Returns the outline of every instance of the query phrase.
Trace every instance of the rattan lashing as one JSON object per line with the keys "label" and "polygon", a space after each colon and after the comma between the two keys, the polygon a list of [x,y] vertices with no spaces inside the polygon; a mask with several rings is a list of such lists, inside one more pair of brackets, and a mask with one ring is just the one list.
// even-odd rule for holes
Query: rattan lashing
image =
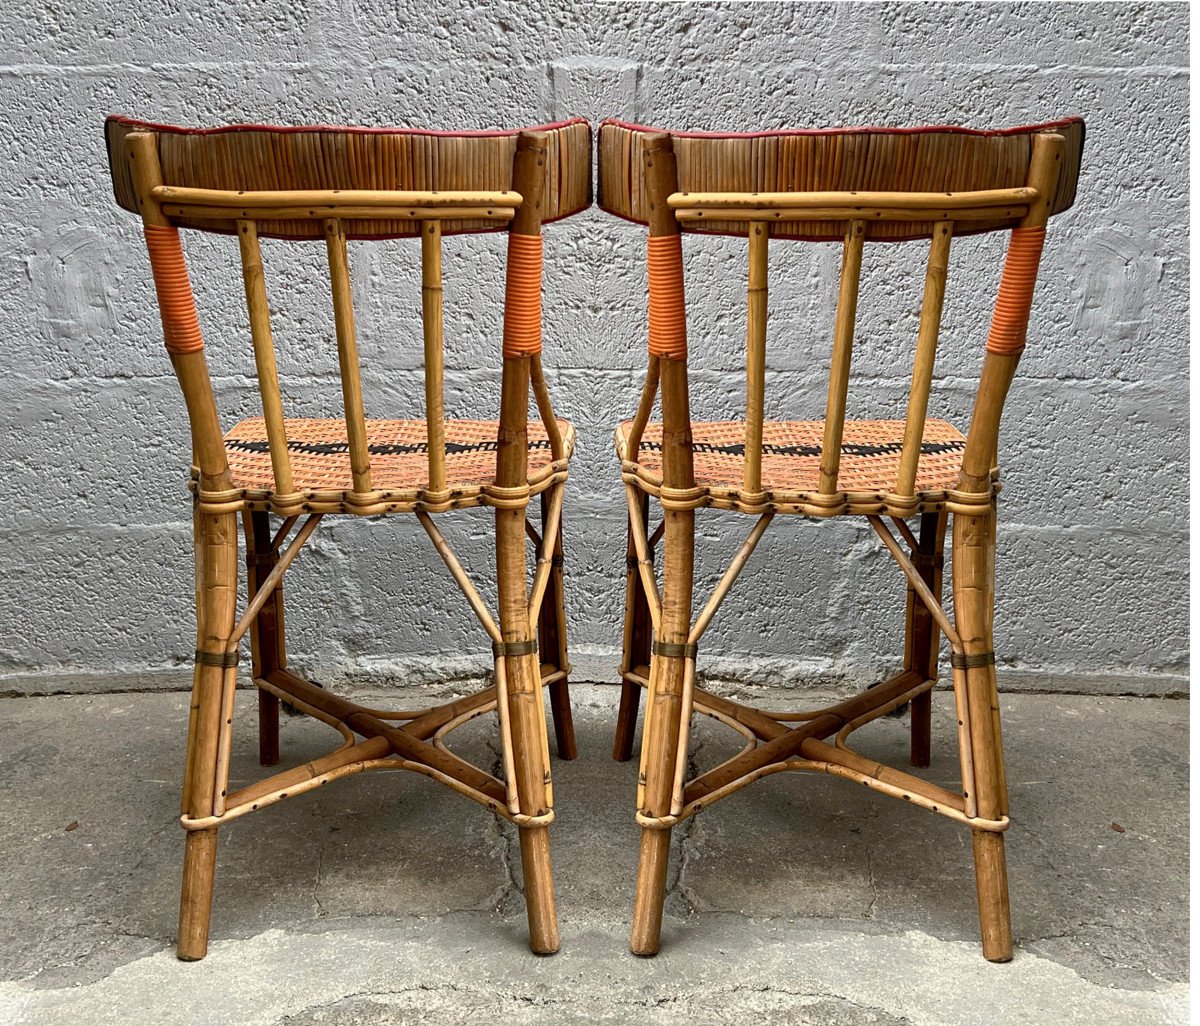
{"label": "rattan lashing", "polygon": [[[631,950],[647,956],[658,951],[672,827],[765,776],[791,770],[829,773],[966,825],[972,832],[984,955],[1000,962],[1012,956],[1003,835],[1009,826],[992,637],[998,430],[1004,400],[1025,341],[1047,219],[1073,202],[1083,137],[1082,120],[1068,119],[1023,129],[984,133],[954,128],[749,133],[666,133],[610,120],[599,134],[600,205],[611,213],[648,225],[648,369],[636,415],[615,430],[629,513],[622,695],[613,757],[630,759],[642,687],[649,689],[638,778],[636,821],[642,829]],[[908,581],[904,669],[864,693],[824,709],[770,714],[696,686],[703,636],[776,515],[864,516]],[[804,421],[765,420],[768,243],[770,239],[841,240],[843,249],[824,419]],[[864,243],[924,238],[929,247],[905,421],[857,421],[848,416],[848,396]],[[745,420],[713,422],[692,418],[686,354],[705,340],[686,315],[681,234],[735,234],[747,239]],[[969,432],[927,415],[953,237],[1009,228],[1010,239]],[[962,789],[955,791],[859,755],[847,744],[850,733],[907,703],[912,709],[912,764],[929,766],[930,694],[938,679],[939,634],[950,644]],[[706,506],[758,517],[698,615],[694,615],[695,511]],[[742,751],[715,767],[687,777],[692,712],[708,715],[745,738]],[[950,513],[954,518],[954,618],[941,605],[942,551]],[[650,529],[650,499],[663,509],[660,526]],[[656,398],[661,398],[662,423],[650,419]],[[920,515],[918,531],[905,520]]]}
{"label": "rattan lashing", "polygon": [[[562,499],[575,428],[556,418],[541,366],[541,226],[590,204],[590,127],[581,119],[522,132],[436,133],[416,131],[242,126],[201,132],[114,118],[105,126],[117,202],[142,217],[167,348],[186,401],[192,435],[198,634],[181,821],[187,833],[177,952],[182,959],[201,959],[207,950],[218,832],[231,822],[350,774],[398,768],[432,778],[516,825],[520,838],[531,948],[547,954],[559,946],[548,831],[554,813],[544,689],[548,687],[559,756],[576,754],[569,699],[563,582]],[[327,516],[413,512],[493,646],[494,686],[441,706],[409,711],[375,710],[332,694],[289,669],[284,641],[283,577]],[[359,361],[348,239],[419,238],[426,416],[420,420],[368,419]],[[508,231],[504,342],[497,345],[501,413],[496,421],[447,420],[444,405],[441,241],[445,233]],[[260,238],[323,240],[327,258],[342,396],[342,417],[289,419],[279,379]],[[237,235],[262,414],[223,431],[179,228]],[[279,762],[278,708],[283,701],[337,730],[343,743],[324,756],[233,790],[229,774],[240,641],[251,637],[253,679],[259,693],[260,762]],[[495,522],[498,607],[493,613],[439,528],[438,513],[489,505]],[[465,761],[447,747],[447,736],[470,719],[495,713],[501,748],[500,776]],[[237,617],[239,514],[246,535],[247,601]],[[536,570],[527,575],[528,539],[534,539]],[[537,527],[529,517],[531,500],[542,507]],[[528,419],[532,392],[538,418]]]}

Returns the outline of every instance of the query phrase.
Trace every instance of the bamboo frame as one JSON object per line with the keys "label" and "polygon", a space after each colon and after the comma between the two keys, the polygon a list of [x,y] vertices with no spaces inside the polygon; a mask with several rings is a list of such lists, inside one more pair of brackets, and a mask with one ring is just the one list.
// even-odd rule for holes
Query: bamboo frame
{"label": "bamboo frame", "polygon": [[513,192],[402,192],[359,190],[299,190],[244,192],[158,186],[150,192],[168,217],[186,220],[290,220],[367,219],[423,222],[444,219],[504,222],[511,221],[522,202],[522,196]]}
{"label": "bamboo frame", "polygon": [[[632,758],[634,734],[642,686],[648,682],[648,668],[651,658],[651,615],[638,564],[639,557],[633,517],[627,519],[626,582],[622,654],[621,666],[622,691],[614,739],[613,758],[618,761],[627,761]],[[648,512],[649,495],[642,491],[637,491],[631,496],[637,505],[638,521],[644,525]],[[650,538],[647,548],[652,555],[656,539]],[[638,676],[636,667],[646,667],[645,675]],[[643,528],[641,539],[646,538]]]}
{"label": "bamboo frame", "polygon": [[[489,230],[508,221],[512,232],[537,236],[547,209],[563,213],[561,189],[575,190],[583,167],[546,168],[550,149],[559,162],[567,156],[558,139],[532,133],[516,139],[511,191],[285,190],[273,192],[184,188],[164,184],[157,131],[118,138],[152,247],[167,340],[186,401],[193,433],[197,651],[180,822],[187,832],[178,954],[186,960],[205,956],[210,921],[218,829],[230,822],[343,777],[368,770],[405,769],[433,779],[517,825],[521,838],[532,949],[549,954],[558,944],[547,827],[553,819],[547,716],[541,690],[549,687],[559,756],[573,758],[575,743],[570,713],[563,585],[562,502],[574,430],[556,419],[539,357],[505,361],[495,479],[479,488],[448,488],[444,402],[441,238],[446,224],[454,230]],[[361,514],[413,511],[494,645],[494,686],[435,708],[403,712],[378,711],[337,697],[288,669],[284,636],[283,577],[327,513]],[[426,399],[424,428],[429,454],[426,487],[408,492],[373,487],[370,447],[361,380],[347,247],[351,231],[378,238],[395,222],[414,221],[420,238]],[[293,217],[312,222],[326,242],[352,481],[350,491],[323,493],[301,483],[300,461],[292,459],[274,348],[259,239]],[[237,485],[231,472],[174,227],[176,217],[188,226],[223,232],[231,219],[239,247],[273,487],[260,493]],[[278,713],[281,702],[334,728],[341,741],[329,754],[230,792],[229,784],[238,648],[248,633],[259,700],[260,762],[279,763]],[[431,515],[470,504],[495,507],[500,605],[491,613]],[[446,745],[450,734],[469,720],[495,712],[500,727],[503,780],[459,757]],[[533,495],[542,495],[543,515],[537,571],[528,590],[524,561],[525,506]],[[551,463],[531,468],[525,416],[532,389],[551,450]],[[244,612],[237,618],[237,519],[244,518],[248,586]],[[535,620],[547,660],[540,663],[533,640]],[[125,167],[113,173],[119,197]],[[272,534],[270,512],[284,519]]]}
{"label": "bamboo frame", "polygon": [[743,489],[754,497],[762,491],[761,473],[763,424],[765,395],[768,235],[762,227],[756,225],[749,229],[749,253],[746,372],[746,426]]}
{"label": "bamboo frame", "polygon": [[[938,679],[938,631],[929,609],[910,584],[906,600],[904,666],[932,680]],[[929,512],[921,515],[919,538],[909,533],[908,540],[915,563],[933,598],[940,604],[942,592],[942,567],[947,521],[945,512]],[[914,697],[910,705],[911,735],[910,763],[916,767],[929,767],[931,759],[931,693],[927,691]],[[905,521],[897,521],[898,528]]]}
{"label": "bamboo frame", "polygon": [[323,208],[323,212],[313,215],[319,217],[327,217],[344,207],[444,207],[448,209],[467,207],[496,206],[520,207],[522,200],[518,193],[507,191],[408,191],[386,190],[339,190],[229,191],[159,185],[150,190],[152,197],[163,205],[170,203],[230,209],[249,207],[276,209],[299,207]]}
{"label": "bamboo frame", "polygon": [[662,602],[654,572],[649,543],[645,526],[641,502],[635,489],[627,485],[626,490],[632,544],[636,555],[636,568],[641,580],[643,595],[648,607],[651,624],[656,631],[662,620]]}
{"label": "bamboo frame", "polygon": [[162,208],[170,217],[185,222],[211,221],[214,225],[221,224],[224,219],[232,220],[251,219],[276,222],[302,222],[323,220],[333,215],[342,220],[353,221],[384,219],[400,223],[425,221],[452,216],[457,219],[474,222],[502,224],[511,220],[515,213],[514,207],[453,207],[433,206],[413,207],[407,206],[389,207],[337,205],[284,207],[238,205],[225,208],[185,203],[165,203]]}
{"label": "bamboo frame", "polygon": [[[250,632],[252,659],[252,676],[260,678],[277,669],[286,668],[287,658],[283,642],[284,622],[283,589],[276,588],[255,619]],[[247,603],[277,563],[277,550],[272,544],[269,519],[266,514],[247,511],[243,514],[244,534],[246,541]],[[261,689],[258,695],[260,765],[273,766],[279,762],[279,698]]]}
{"label": "bamboo frame", "polygon": [[933,234],[927,266],[924,295],[922,301],[914,366],[910,387],[902,454],[895,492],[910,496],[914,491],[925,422],[941,321],[953,228],[953,224],[941,225]]}
{"label": "bamboo frame", "polygon": [[421,222],[422,312],[425,366],[425,417],[427,429],[429,492],[438,493],[446,490],[445,429],[443,368],[443,305],[441,231],[440,222],[434,220]]}
{"label": "bamboo frame", "polygon": [[[526,577],[525,527],[528,492],[528,400],[532,386],[529,356],[503,358],[500,415],[497,439],[496,486],[512,494],[512,505],[495,508],[499,623],[505,645],[524,646],[535,640]],[[539,661],[535,651],[514,655],[503,654],[505,685],[511,728],[517,799],[522,814],[537,818],[547,814],[552,802],[547,733]],[[519,829],[532,950],[550,954],[558,949],[559,939],[548,835],[545,825],[533,825]],[[512,234],[540,235],[546,145],[544,137],[524,133],[519,139],[513,169],[513,186],[525,199],[511,225]]]}
{"label": "bamboo frame", "polygon": [[676,209],[676,216],[681,223],[698,226],[707,221],[724,221],[734,216],[738,222],[762,223],[861,220],[869,220],[873,222],[918,223],[953,221],[968,223],[975,221],[989,221],[999,218],[1009,220],[1023,218],[1029,207],[1023,204],[1009,207],[995,207],[985,206],[969,208],[945,207],[931,207],[916,209],[894,209],[882,207],[839,206],[793,209],[765,206],[733,208],[705,208],[693,207]]}
{"label": "bamboo frame", "polygon": [[346,236],[340,221],[332,219],[324,222],[332,289],[340,374],[343,394],[353,486],[355,493],[371,492],[371,475],[355,321],[351,289]]}
{"label": "bamboo frame", "polygon": [[825,418],[825,427],[821,460],[819,490],[822,495],[833,495],[837,490],[855,321],[862,261],[865,226],[863,220],[854,220],[847,223],[843,254]]}
{"label": "bamboo frame", "polygon": [[256,375],[266,424],[276,492],[289,496],[295,492],[281,394],[275,357],[274,344],[259,241],[255,221],[238,220],[237,227],[256,368]]}
{"label": "bamboo frame", "polygon": [[[750,246],[747,294],[746,417],[736,485],[728,462],[707,464],[714,476],[697,482],[693,474],[684,361],[651,361],[634,419],[617,430],[628,517],[625,632],[621,668],[623,691],[613,757],[628,758],[642,687],[648,690],[635,819],[643,831],[630,946],[641,955],[658,950],[669,830],[700,810],[766,776],[796,770],[829,773],[959,822],[972,830],[983,954],[992,961],[1005,961],[1013,953],[1002,837],[1009,824],[993,653],[996,457],[999,419],[1020,351],[1023,312],[1006,309],[986,355],[957,485],[934,491],[921,485],[929,405],[952,238],[957,234],[1011,227],[1039,229],[1063,203],[1068,145],[1055,133],[1031,134],[1021,186],[956,192],[801,192],[689,193],[671,189],[678,176],[671,137],[617,125],[617,135],[639,137],[644,167],[630,169],[628,187],[602,134],[602,175],[616,169],[615,199],[602,182],[606,205],[648,224],[651,236],[686,230],[748,234]],[[822,709],[770,714],[711,694],[696,684],[696,645],[776,512],[826,516],[862,513],[907,580],[904,670],[859,695]],[[843,257],[817,487],[788,493],[764,485],[762,432],[768,237],[829,237],[829,222],[842,223]],[[864,241],[905,236],[873,224],[906,221],[930,243],[907,409],[892,480],[873,489],[842,487],[838,478]],[[945,636],[951,648],[961,781],[959,793],[856,754],[848,743],[851,733],[906,704],[912,709],[911,763],[929,765],[931,694],[938,679],[938,637]],[[703,505],[761,515],[695,621],[690,620],[694,509]],[[748,740],[739,753],[689,780],[685,774],[692,711],[718,719]],[[942,555],[950,513],[954,513],[954,617],[942,606]],[[655,496],[664,508],[662,599],[652,564],[657,534],[647,535],[648,501]],[[661,459],[646,467],[641,457],[655,395],[662,393],[663,426],[653,425],[649,452],[661,445]],[[706,446],[730,446],[734,424],[705,425]],[[747,170],[713,166],[706,180],[742,181]],[[725,152],[707,139],[689,148],[690,159]],[[1036,258],[1041,237],[1031,235],[1017,262]],[[644,620],[652,621],[656,641],[650,649]],[[1030,289],[1013,287],[1007,296],[1027,296]],[[904,520],[919,513],[919,533]],[[755,169],[755,177],[791,172]],[[694,162],[688,175],[704,179]],[[891,516],[899,538],[883,521]]]}
{"label": "bamboo frame", "polygon": [[567,622],[564,571],[564,551],[561,497],[558,502],[556,530],[550,535],[550,503],[545,492],[540,496],[543,530],[550,552],[549,601],[542,601],[537,619],[538,646],[543,686],[548,687],[558,758],[573,761],[577,753],[568,686],[568,680],[571,669],[567,645]]}
{"label": "bamboo frame", "polygon": [[[652,654],[637,803],[644,816],[669,815],[675,792],[674,781],[681,732],[680,725],[690,658]],[[691,620],[695,510],[664,504],[664,563],[661,608],[654,624],[656,640],[669,645],[686,645]],[[695,487],[686,360],[660,359],[656,363],[663,418],[663,487],[685,494]],[[636,954],[652,954],[658,950],[669,847],[669,830],[642,829],[630,946]],[[679,226],[665,200],[677,189],[676,161],[669,135],[648,137],[643,153],[643,169],[652,203],[650,236],[678,235]],[[631,521],[636,515],[636,504],[629,502]],[[643,574],[648,600],[651,596],[650,583]],[[637,448],[628,449],[630,459],[636,459]],[[635,543],[642,534],[634,527]]]}
{"label": "bamboo frame", "polygon": [[940,209],[952,211],[979,208],[1005,208],[1015,206],[1028,206],[1039,199],[1039,190],[1026,186],[1016,188],[937,193],[931,192],[805,192],[747,193],[725,192],[672,194],[667,201],[672,210],[700,209],[744,212],[756,208],[778,208],[782,210],[812,211],[836,208],[850,211],[846,219],[866,219],[866,212],[878,209],[915,212],[924,221],[924,211]]}

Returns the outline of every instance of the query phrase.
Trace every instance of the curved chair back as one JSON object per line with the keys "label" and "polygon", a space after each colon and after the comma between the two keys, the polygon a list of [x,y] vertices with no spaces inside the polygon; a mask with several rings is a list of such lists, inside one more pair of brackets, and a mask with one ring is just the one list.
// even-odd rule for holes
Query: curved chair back
{"label": "curved chair back", "polygon": [[[441,238],[449,234],[509,231],[503,354],[507,359],[538,355],[541,345],[541,225],[587,208],[591,201],[591,133],[582,118],[522,131],[438,132],[408,129],[235,126],[198,131],[111,117],[105,125],[116,202],[142,216],[167,346],[186,397],[201,491],[211,500],[224,494],[235,500],[179,228],[237,235],[258,380],[278,504],[285,509],[295,493],[259,239],[325,240],[353,486],[346,499],[348,512],[380,512],[382,493],[373,488],[346,241],[420,237],[429,485],[418,498],[424,509],[447,509],[443,391]],[[533,360],[533,387],[552,442],[559,436],[537,360]],[[525,408],[525,393],[507,405]]]}
{"label": "curved chair back", "polygon": [[[671,133],[610,120],[601,125],[599,135],[599,206],[620,217],[648,225],[650,371],[627,451],[633,460],[658,387],[661,361],[687,361],[687,340],[680,233],[740,235],[748,238],[748,286],[745,445],[743,500],[751,506],[762,493],[761,469],[765,374],[768,239],[842,242],[843,252],[821,449],[819,490],[806,498],[802,512],[826,516],[846,511],[849,501],[838,480],[864,243],[930,239],[902,452],[894,488],[879,499],[888,512],[907,515],[917,511],[917,475],[953,237],[1009,230],[1009,244],[959,484],[949,508],[975,511],[989,501],[1000,411],[1023,345],[1047,220],[1073,204],[1084,136],[1083,120],[1073,118],[1023,128],[986,132],[947,127],[764,132],[747,134]],[[663,381],[663,422],[688,423],[686,387],[668,389]],[[690,469],[677,462],[670,488],[691,488]],[[685,410],[668,412],[667,405],[681,402]]]}

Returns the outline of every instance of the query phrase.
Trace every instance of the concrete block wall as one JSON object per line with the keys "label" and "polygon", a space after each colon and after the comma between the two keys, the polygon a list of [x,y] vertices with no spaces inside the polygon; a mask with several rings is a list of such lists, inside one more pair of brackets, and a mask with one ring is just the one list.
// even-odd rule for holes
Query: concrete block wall
{"label": "concrete block wall", "polygon": [[[66,10],[11,4],[0,16],[0,107],[8,124],[1,140],[0,454],[7,470],[0,511],[0,692],[178,684],[193,646],[186,420],[162,345],[137,223],[111,202],[100,124],[112,111],[195,126],[234,122],[385,124],[477,128],[613,115],[674,127],[714,129],[929,123],[1004,126],[1079,112],[1089,123],[1078,205],[1053,224],[1032,334],[1005,420],[998,647],[1004,686],[1157,693],[1185,688],[1186,634],[1188,23],[1184,5],[1046,4],[559,4],[349,0],[221,5],[83,0]],[[624,554],[622,503],[610,440],[615,419],[632,411],[644,362],[642,230],[593,211],[547,230],[547,364],[557,402],[581,432],[567,504],[570,631],[578,661],[611,673],[619,634]],[[713,628],[717,670],[767,680],[860,683],[896,665],[904,584],[863,523],[790,521],[772,528],[754,560],[759,589],[737,590]],[[331,523],[292,571],[288,609],[295,663],[314,673],[425,678],[484,666],[485,641],[412,519]],[[778,246],[772,248],[768,413],[820,416],[837,270],[837,246]],[[420,390],[419,274],[411,242],[352,247],[370,414],[418,413]],[[502,241],[485,237],[446,242],[447,410],[456,417],[496,413]],[[877,247],[868,252],[851,408],[855,415],[900,415],[919,306],[922,258],[916,249]],[[266,251],[285,392],[295,416],[339,411],[332,324],[320,251],[274,245]],[[697,416],[737,415],[743,332],[744,246],[728,239],[703,245],[689,269]],[[965,427],[1000,265],[999,238],[956,243],[933,409]],[[235,250],[227,239],[190,238],[189,253],[222,411],[229,423],[257,407]],[[700,595],[712,584],[744,525],[729,516],[701,513]],[[490,517],[468,512],[446,517],[446,531],[485,580],[491,570]]]}

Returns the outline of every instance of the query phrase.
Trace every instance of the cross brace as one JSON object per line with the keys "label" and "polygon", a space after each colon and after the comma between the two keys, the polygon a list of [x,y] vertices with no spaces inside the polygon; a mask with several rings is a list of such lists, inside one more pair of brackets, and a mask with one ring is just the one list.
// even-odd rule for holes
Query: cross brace
{"label": "cross brace", "polygon": [[[937,682],[914,670],[905,670],[850,699],[825,708],[797,713],[772,714],[712,694],[695,686],[696,646],[772,520],[771,512],[762,515],[738,551],[688,635],[688,644],[666,647],[656,643],[652,650],[661,657],[685,659],[679,741],[677,746],[673,798],[669,816],[652,816],[644,811],[646,770],[644,749],[639,775],[637,823],[645,827],[669,828],[759,778],[783,771],[818,771],[841,777],[984,831],[1001,832],[1010,824],[1006,815],[993,820],[977,816],[965,686],[967,668],[993,663],[993,653],[966,654],[953,624],[911,558],[877,515],[866,518],[951,646],[961,766],[965,792],[958,794],[904,771],[865,758],[848,747],[847,738],[855,730],[931,690]],[[748,739],[740,753],[689,781],[685,778],[692,709],[728,725]],[[657,534],[648,538],[635,487],[628,486],[631,529],[640,573],[653,625],[657,626],[662,605],[653,570],[653,552]],[[650,667],[641,664],[623,671],[623,680],[649,688]],[[917,540],[906,524],[897,520],[898,529],[915,551]],[[656,703],[647,702],[645,734]]]}
{"label": "cross brace", "polygon": [[[405,769],[433,778],[519,826],[540,826],[553,821],[551,780],[548,768],[545,783],[547,812],[537,815],[521,814],[516,793],[506,667],[507,658],[536,657],[536,639],[504,642],[499,626],[450,547],[427,513],[417,512],[420,522],[493,643],[495,685],[441,706],[410,712],[388,712],[369,708],[336,696],[284,668],[274,668],[253,680],[258,687],[339,731],[344,743],[326,755],[229,793],[227,785],[238,645],[320,523],[322,514],[308,515],[284,551],[283,547],[300,517],[287,517],[270,543],[269,555],[282,554],[250,599],[222,653],[197,652],[198,661],[224,666],[220,774],[212,815],[199,817],[181,816],[181,824],[188,831],[209,829],[318,787],[334,779],[369,770]],[[505,780],[501,780],[453,754],[445,745],[444,737],[473,718],[495,711],[499,716]],[[554,562],[564,489],[561,482],[552,487],[542,535],[528,524],[538,555],[529,608],[530,620],[536,623]],[[536,703],[545,717],[541,688],[567,679],[569,668],[540,663]]]}

